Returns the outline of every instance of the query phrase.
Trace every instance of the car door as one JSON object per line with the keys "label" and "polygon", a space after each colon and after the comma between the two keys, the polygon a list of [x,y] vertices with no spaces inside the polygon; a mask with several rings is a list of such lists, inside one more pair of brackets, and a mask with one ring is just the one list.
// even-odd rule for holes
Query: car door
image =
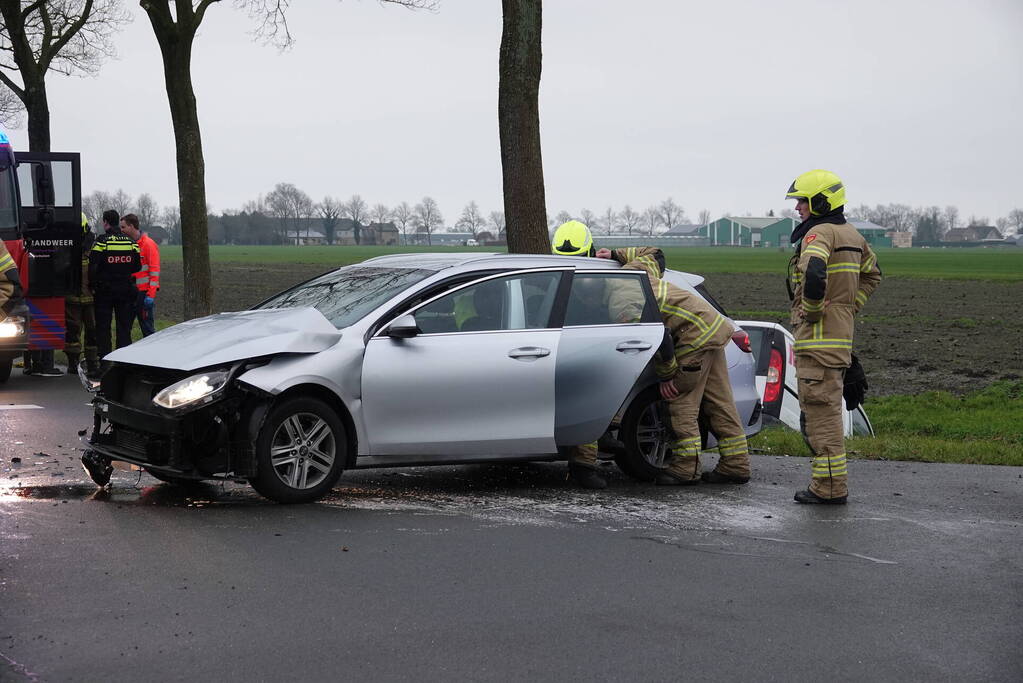
{"label": "car door", "polygon": [[571,269],[543,269],[493,275],[452,289],[412,309],[418,332],[406,339],[388,337],[386,324],[367,344],[363,373],[363,407],[371,455],[435,455],[453,459],[464,456],[490,457],[505,454],[546,454],[555,452],[554,433],[555,397],[555,373],[561,330],[551,322],[556,299]]}
{"label": "car door", "polygon": [[563,328],[557,358],[556,383],[555,438],[559,446],[575,445],[595,441],[604,433],[663,340],[664,330],[646,273],[629,270],[601,271],[578,271],[573,274],[564,314]]}

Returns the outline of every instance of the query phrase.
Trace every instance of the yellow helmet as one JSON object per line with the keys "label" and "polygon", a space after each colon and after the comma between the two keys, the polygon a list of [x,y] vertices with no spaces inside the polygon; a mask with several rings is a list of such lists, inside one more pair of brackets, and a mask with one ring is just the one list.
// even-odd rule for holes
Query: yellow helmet
{"label": "yellow helmet", "polygon": [[81,211],[81,225],[83,233],[89,231],[88,219],[85,213]]}
{"label": "yellow helmet", "polygon": [[587,226],[581,222],[574,220],[569,220],[558,227],[554,235],[551,253],[559,255],[592,256],[595,251],[593,245],[593,238],[591,232]]}
{"label": "yellow helmet", "polygon": [[820,169],[816,169],[802,174],[796,178],[786,194],[786,198],[806,199],[810,206],[811,214],[818,216],[826,214],[846,204],[845,188],[839,177],[832,172]]}

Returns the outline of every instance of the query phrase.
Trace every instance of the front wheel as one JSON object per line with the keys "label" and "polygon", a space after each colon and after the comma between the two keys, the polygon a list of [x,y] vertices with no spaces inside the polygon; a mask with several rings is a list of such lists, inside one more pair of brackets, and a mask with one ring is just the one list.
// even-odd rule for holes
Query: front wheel
{"label": "front wheel", "polygon": [[666,404],[661,400],[658,387],[654,386],[637,396],[627,410],[622,421],[618,436],[624,447],[624,452],[615,455],[615,462],[626,475],[641,481],[652,481],[666,466],[671,444],[674,439]]}
{"label": "front wheel", "polygon": [[328,404],[314,397],[294,397],[273,408],[265,421],[256,441],[257,476],[249,481],[253,488],[263,496],[281,503],[303,503],[315,501],[327,493],[335,484],[342,472],[347,451],[347,439],[344,425]]}

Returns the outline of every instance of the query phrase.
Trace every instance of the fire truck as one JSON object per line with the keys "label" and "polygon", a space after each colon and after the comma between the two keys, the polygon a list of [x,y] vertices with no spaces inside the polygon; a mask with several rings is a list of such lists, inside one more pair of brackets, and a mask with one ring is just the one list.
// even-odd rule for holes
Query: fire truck
{"label": "fire truck", "polygon": [[27,351],[64,349],[64,296],[80,294],[82,244],[80,155],[76,153],[15,152],[5,131],[0,127],[0,236],[17,264],[27,307],[27,315],[17,317],[23,320],[0,320],[0,383],[8,380],[15,358]]}

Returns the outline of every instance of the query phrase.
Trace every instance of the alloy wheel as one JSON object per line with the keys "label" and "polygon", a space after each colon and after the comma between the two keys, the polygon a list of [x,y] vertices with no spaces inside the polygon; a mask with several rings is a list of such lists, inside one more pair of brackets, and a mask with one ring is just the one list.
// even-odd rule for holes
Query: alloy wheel
{"label": "alloy wheel", "polygon": [[640,417],[638,427],[636,431],[636,440],[644,459],[651,465],[658,468],[664,468],[669,454],[672,436],[667,423],[662,417],[660,405],[657,401],[647,406]]}
{"label": "alloy wheel", "polygon": [[283,483],[294,489],[307,489],[315,487],[325,479],[332,469],[337,452],[337,446],[333,431],[327,422],[313,413],[301,412],[291,415],[282,421],[275,432],[270,446],[270,459],[274,472]]}

